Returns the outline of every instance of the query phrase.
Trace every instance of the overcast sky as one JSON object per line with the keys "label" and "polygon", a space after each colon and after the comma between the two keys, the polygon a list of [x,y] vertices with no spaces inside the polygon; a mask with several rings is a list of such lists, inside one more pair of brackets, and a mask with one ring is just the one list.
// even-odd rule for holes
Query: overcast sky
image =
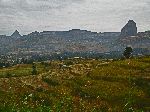
{"label": "overcast sky", "polygon": [[0,34],[4,34],[9,35],[15,31],[17,29],[21,34],[25,34],[29,33],[33,31],[54,30],[66,30],[78,28],[79,29],[84,29],[98,32],[119,31],[120,31],[122,27],[126,24],[129,19],[133,19],[137,24],[138,28],[138,31],[141,31],[150,30],[150,0],[0,0]]}

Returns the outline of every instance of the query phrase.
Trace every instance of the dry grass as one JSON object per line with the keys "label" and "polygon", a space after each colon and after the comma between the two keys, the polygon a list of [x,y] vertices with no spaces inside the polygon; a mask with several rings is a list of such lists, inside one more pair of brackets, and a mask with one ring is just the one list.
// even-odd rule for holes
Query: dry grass
{"label": "dry grass", "polygon": [[[136,58],[128,60],[107,61],[105,60],[95,60],[91,59],[87,60],[83,59],[76,59],[60,61],[55,61],[40,63],[35,63],[38,71],[38,75],[31,75],[32,65],[19,65],[9,68],[5,68],[0,70],[0,76],[4,78],[0,78],[0,111],[4,111],[5,109],[8,111],[12,111],[12,109],[21,111],[66,111],[68,112],[73,111],[77,112],[84,111],[99,112],[108,111],[112,112],[131,111],[149,111],[150,97],[150,91],[149,87],[150,81],[150,57],[144,57],[140,58]],[[5,74],[8,74],[6,73],[15,74],[13,77]]]}

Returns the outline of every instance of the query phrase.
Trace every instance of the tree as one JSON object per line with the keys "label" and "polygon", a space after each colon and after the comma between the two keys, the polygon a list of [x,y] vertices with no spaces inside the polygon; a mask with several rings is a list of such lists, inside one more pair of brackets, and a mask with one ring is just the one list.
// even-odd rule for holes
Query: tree
{"label": "tree", "polygon": [[32,75],[36,75],[37,73],[36,65],[33,63],[32,66]]}
{"label": "tree", "polygon": [[129,58],[131,57],[132,51],[133,53],[132,47],[126,47],[124,53],[123,52],[124,57],[128,59]]}

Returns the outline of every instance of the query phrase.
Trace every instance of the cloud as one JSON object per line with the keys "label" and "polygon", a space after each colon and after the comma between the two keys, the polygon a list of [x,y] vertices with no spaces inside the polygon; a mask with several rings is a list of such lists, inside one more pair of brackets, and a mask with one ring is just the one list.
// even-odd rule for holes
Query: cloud
{"label": "cloud", "polygon": [[4,8],[4,7],[8,8],[9,6],[9,8],[25,10],[30,11],[42,11],[44,9],[63,8],[67,6],[68,5],[72,4],[73,3],[78,3],[84,0],[74,0],[76,1],[72,0],[1,0],[0,2],[0,6]]}
{"label": "cloud", "polygon": [[5,34],[10,35],[14,30],[18,29],[23,34],[25,34],[36,30],[40,31],[45,30],[68,30],[72,28],[78,28],[96,31],[98,32],[103,31],[120,31],[121,27],[129,20],[127,19],[133,19],[137,22],[140,31],[148,30],[150,21],[150,7],[149,9],[150,1],[148,0],[0,0],[0,34]]}

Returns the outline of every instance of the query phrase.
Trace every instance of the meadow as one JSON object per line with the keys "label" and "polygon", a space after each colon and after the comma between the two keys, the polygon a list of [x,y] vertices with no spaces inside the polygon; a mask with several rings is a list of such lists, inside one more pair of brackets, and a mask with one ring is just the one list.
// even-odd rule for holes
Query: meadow
{"label": "meadow", "polygon": [[32,64],[22,64],[16,65],[12,67],[0,69],[0,112],[11,112],[149,112],[150,110],[150,59],[149,55],[144,57],[134,57],[130,59],[122,59],[114,60],[102,59],[69,59],[60,61],[56,60],[43,62],[35,62],[34,64],[37,70],[37,74],[32,75]]}

